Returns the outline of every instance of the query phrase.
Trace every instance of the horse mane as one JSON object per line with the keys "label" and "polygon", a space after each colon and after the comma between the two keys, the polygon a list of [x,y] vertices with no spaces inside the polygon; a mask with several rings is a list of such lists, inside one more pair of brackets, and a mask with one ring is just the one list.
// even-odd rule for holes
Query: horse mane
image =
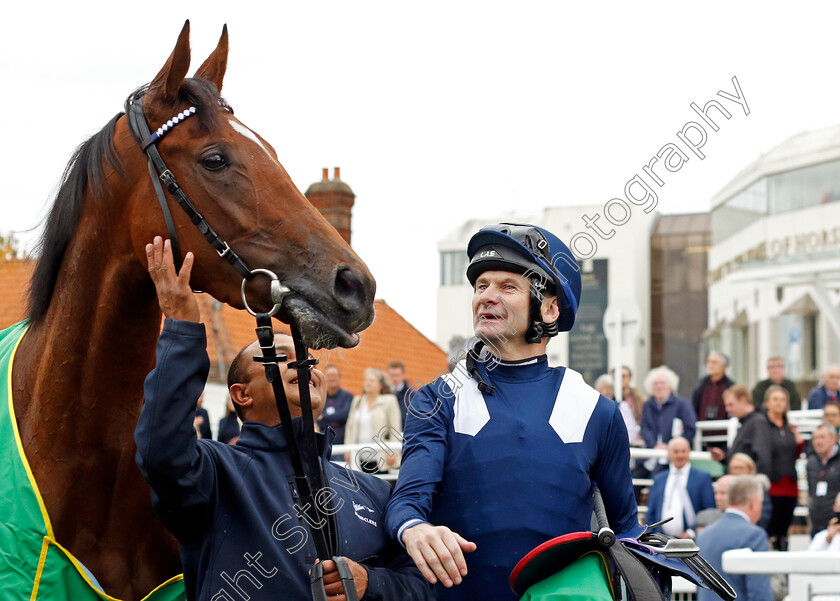
{"label": "horse mane", "polygon": [[56,197],[47,218],[44,230],[34,251],[40,255],[29,285],[28,308],[28,317],[33,324],[39,322],[45,315],[49,306],[65,252],[76,231],[86,196],[86,189],[89,184],[97,196],[107,188],[104,172],[104,160],[108,161],[117,171],[122,171],[113,142],[115,123],[123,115],[119,112],[100,130],[76,149],[63,173]]}
{"label": "horse mane", "polygon": [[[44,230],[35,248],[36,255],[40,255],[29,284],[28,303],[28,318],[33,325],[42,320],[47,313],[67,248],[76,232],[81,217],[89,185],[95,199],[110,190],[105,175],[105,163],[109,164],[120,176],[126,176],[114,144],[115,123],[126,113],[120,111],[102,129],[80,145],[74,152],[62,176],[55,199],[46,220]],[[219,128],[220,120],[217,109],[219,104],[232,112],[212,82],[201,79],[186,79],[179,90],[179,101],[196,106],[199,125],[204,133]],[[125,101],[126,110],[131,103],[140,100],[148,90],[148,84],[134,91]],[[153,131],[159,125],[149,123]]]}

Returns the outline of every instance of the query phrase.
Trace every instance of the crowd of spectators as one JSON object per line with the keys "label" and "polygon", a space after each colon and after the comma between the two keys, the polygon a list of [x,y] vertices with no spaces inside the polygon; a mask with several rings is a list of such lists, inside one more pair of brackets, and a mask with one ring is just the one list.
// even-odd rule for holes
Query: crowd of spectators
{"label": "crowd of spectators", "polygon": [[[330,364],[323,368],[326,384],[326,400],[322,411],[316,422],[318,431],[325,431],[329,426],[334,432],[333,444],[377,443],[376,454],[369,454],[357,459],[358,467],[372,473],[385,472],[399,467],[401,435],[410,399],[410,387],[406,379],[405,366],[401,361],[393,360],[387,366],[387,372],[372,367],[365,369],[362,389],[355,395],[341,386],[342,373],[338,366]],[[218,424],[216,439],[229,444],[237,444],[242,422],[234,409],[234,405],[228,397],[226,411]],[[198,438],[213,439],[209,414],[202,406],[203,396],[198,400],[194,425]],[[334,455],[333,460],[348,459],[348,454]]]}
{"label": "crowd of spectators", "polygon": [[[696,538],[702,553],[745,598],[773,598],[770,575],[747,577],[722,571],[721,554],[728,549],[748,547],[754,550],[788,550],[788,534],[800,496],[796,463],[807,457],[808,507],[811,537],[810,550],[840,550],[840,411],[838,396],[840,369],[831,364],[822,371],[820,382],[803,396],[793,382],[785,377],[785,361],[777,356],[767,360],[767,378],[757,382],[751,390],[727,377],[727,356],[711,351],[706,360],[706,374],[694,388],[690,400],[679,397],[677,376],[664,365],[651,370],[643,383],[649,398],[641,405],[641,421],[629,411],[622,411],[632,444],[638,444],[636,432],[644,448],[668,448],[668,459],[649,459],[632,467],[635,478],[652,480],[646,501],[638,487],[636,496],[647,503],[646,524],[673,536]],[[687,459],[690,443],[694,442],[698,422],[738,418],[738,432],[729,445],[704,441],[703,446],[726,472],[715,481],[699,467],[695,469]],[[789,419],[789,410],[822,409],[822,422],[811,430],[809,445]],[[623,383],[623,394],[612,397],[623,406],[628,405],[628,390],[634,390],[629,380]],[[714,437],[725,432],[706,429],[703,434]],[[698,599],[717,598],[706,595],[698,590]]]}
{"label": "crowd of spectators", "polygon": [[[638,460],[633,467],[633,477],[652,484],[637,487],[637,498],[647,506],[646,523],[654,529],[678,537],[696,539],[703,555],[747,598],[765,598],[770,588],[770,576],[746,577],[721,571],[721,554],[728,549],[747,547],[757,550],[788,550],[788,535],[800,497],[796,463],[807,457],[808,504],[812,550],[840,550],[840,420],[838,393],[840,371],[835,364],[824,368],[819,384],[802,396],[793,382],[785,377],[785,362],[780,356],[768,359],[766,378],[756,383],[752,390],[728,377],[728,358],[714,350],[707,356],[706,371],[687,400],[677,394],[679,379],[666,365],[652,369],[643,380],[647,400],[633,387],[629,370],[624,370],[621,395],[608,375],[597,379],[596,389],[619,402],[631,445],[667,450],[667,458]],[[702,446],[720,466],[709,471],[723,474],[715,482],[700,461],[695,468],[688,459],[700,421],[739,419],[737,433],[732,443],[704,441]],[[811,431],[808,445],[789,417],[789,410],[822,409],[822,422]],[[723,441],[725,431],[709,430],[708,425],[702,432],[714,441]]]}

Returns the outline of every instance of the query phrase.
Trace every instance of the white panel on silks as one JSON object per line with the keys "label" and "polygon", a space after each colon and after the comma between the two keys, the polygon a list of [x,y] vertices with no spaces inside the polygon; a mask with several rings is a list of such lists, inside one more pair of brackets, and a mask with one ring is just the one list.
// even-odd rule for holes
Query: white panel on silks
{"label": "white panel on silks", "polygon": [[463,377],[467,372],[462,360],[454,373],[446,374],[443,378],[455,393],[454,410],[454,431],[458,433],[475,436],[490,419],[485,400],[474,379],[470,377]]}
{"label": "white panel on silks", "polygon": [[598,392],[587,384],[579,372],[566,368],[564,376],[556,398],[549,423],[564,443],[578,443],[582,442],[586,428],[600,396]]}

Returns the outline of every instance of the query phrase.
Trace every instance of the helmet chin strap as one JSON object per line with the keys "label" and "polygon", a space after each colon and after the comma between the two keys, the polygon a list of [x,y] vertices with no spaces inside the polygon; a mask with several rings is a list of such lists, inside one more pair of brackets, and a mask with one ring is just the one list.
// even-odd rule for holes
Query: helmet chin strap
{"label": "helmet chin strap", "polygon": [[493,395],[495,391],[495,387],[486,382],[479,372],[476,366],[476,361],[480,356],[481,352],[485,345],[482,340],[476,338],[470,343],[465,360],[468,374],[477,381],[477,386],[481,392],[489,395]]}
{"label": "helmet chin strap", "polygon": [[547,323],[542,320],[541,307],[542,302],[538,295],[532,292],[530,296],[529,315],[529,325],[525,333],[525,339],[528,344],[537,344],[541,342],[543,337],[552,337],[558,334],[558,326],[559,318],[550,324]]}

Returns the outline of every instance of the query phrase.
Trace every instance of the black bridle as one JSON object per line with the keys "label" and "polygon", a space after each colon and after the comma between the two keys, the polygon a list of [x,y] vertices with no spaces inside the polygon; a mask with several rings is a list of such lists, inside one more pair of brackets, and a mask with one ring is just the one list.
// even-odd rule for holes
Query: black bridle
{"label": "black bridle", "polygon": [[[172,248],[176,268],[179,272],[182,262],[179,242],[172,217],[163,188],[169,192],[222,259],[229,263],[243,278],[241,290],[243,305],[257,320],[256,332],[262,354],[252,359],[264,365],[267,381],[271,383],[295,474],[292,496],[295,501],[302,504],[299,508],[306,516],[319,559],[336,561],[347,601],[359,601],[349,567],[343,559],[334,557],[337,545],[334,511],[321,511],[315,499],[319,491],[329,487],[319,462],[309,387],[312,368],[319,362],[311,357],[298,328],[292,324],[291,329],[297,360],[288,364],[288,368],[297,370],[306,457],[306,466],[292,424],[292,419],[278,363],[287,361],[285,353],[277,355],[271,318],[279,311],[286,296],[295,293],[282,284],[274,273],[266,269],[250,269],[243,259],[222,239],[190,201],[163,160],[156,145],[162,137],[177,125],[196,113],[196,107],[191,107],[175,116],[153,133],[149,129],[143,110],[141,95],[129,101],[126,111],[130,130],[147,157],[149,171],[164,218]],[[271,280],[271,299],[275,306],[267,313],[255,313],[248,304],[245,293],[245,284],[259,274],[267,275]],[[322,562],[311,570],[311,583],[314,601],[325,600]]]}
{"label": "black bridle", "polygon": [[180,271],[181,263],[180,247],[172,218],[162,186],[166,188],[195,225],[222,258],[232,265],[243,278],[249,280],[254,277],[254,273],[247,265],[214,230],[189,200],[164,162],[156,146],[157,142],[176,125],[196,113],[196,108],[192,107],[176,115],[154,133],[150,132],[142,107],[142,96],[129,104],[128,115],[130,129],[148,158],[149,172],[163,213],[172,247],[176,268]]}

